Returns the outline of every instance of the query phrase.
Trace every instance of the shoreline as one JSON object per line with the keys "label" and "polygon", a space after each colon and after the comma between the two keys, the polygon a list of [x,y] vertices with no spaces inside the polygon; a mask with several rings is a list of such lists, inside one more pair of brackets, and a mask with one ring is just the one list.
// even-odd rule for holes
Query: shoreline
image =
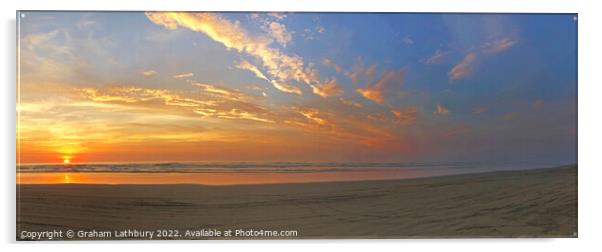
{"label": "shoreline", "polygon": [[[542,167],[523,169],[515,169],[484,171],[480,170],[472,172],[468,171],[452,173],[430,174],[425,173],[405,174],[399,175],[399,172],[406,173],[407,170],[399,170],[391,169],[390,174],[399,176],[394,178],[385,178],[387,174],[377,170],[373,171],[352,171],[320,172],[310,173],[310,176],[306,173],[285,172],[281,173],[241,173],[233,172],[229,173],[209,172],[151,172],[147,171],[139,172],[115,172],[93,171],[46,172],[17,172],[17,185],[55,185],[62,184],[85,185],[183,185],[218,186],[255,185],[328,183],[351,182],[378,181],[390,181],[437,178],[442,177],[500,173],[509,172],[522,172],[552,169],[575,166],[578,166],[575,164],[571,165],[562,165],[551,167]],[[94,177],[98,180],[99,176],[105,179],[89,183],[76,181],[77,179],[68,180],[70,176]],[[30,181],[41,178],[50,177],[53,183],[42,182],[26,183],[19,182],[23,176]],[[101,181],[110,181],[111,177],[116,177],[126,181],[138,181],[138,183],[118,182],[104,183]],[[264,178],[257,180],[260,182],[254,182],[252,178],[228,181],[227,177],[247,177]],[[172,176],[171,181],[158,181],[154,179],[162,175]],[[370,175],[375,176],[372,178],[350,178],[343,175]],[[212,177],[226,182],[214,183],[201,183],[204,181],[211,181]],[[294,177],[301,177],[303,176],[310,177],[310,180],[294,179]],[[322,177],[336,174],[340,177],[332,176],[329,180]],[[194,181],[194,182],[178,182],[177,177],[183,178],[182,181]],[[90,179],[78,179],[81,181],[90,181]],[[196,182],[195,177],[202,182]]]}

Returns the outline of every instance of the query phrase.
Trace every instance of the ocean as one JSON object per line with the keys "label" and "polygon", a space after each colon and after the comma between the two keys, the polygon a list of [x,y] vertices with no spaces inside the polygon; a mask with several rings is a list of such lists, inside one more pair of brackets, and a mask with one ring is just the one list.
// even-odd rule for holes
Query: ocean
{"label": "ocean", "polygon": [[401,179],[496,171],[521,170],[558,166],[558,164],[526,163],[521,164],[472,162],[414,162],[368,163],[359,162],[343,163],[314,163],[292,162],[236,162],[232,163],[216,162],[162,162],[158,163],[100,163],[78,164],[30,164],[17,166],[17,183],[24,184],[82,183],[101,184],[194,184],[217,185],[248,184],[294,183],[342,181],[379,180]]}

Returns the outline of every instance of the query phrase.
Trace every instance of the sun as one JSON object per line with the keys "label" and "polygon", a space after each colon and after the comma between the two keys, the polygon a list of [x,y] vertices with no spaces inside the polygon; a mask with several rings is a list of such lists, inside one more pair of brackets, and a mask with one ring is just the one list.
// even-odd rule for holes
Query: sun
{"label": "sun", "polygon": [[63,160],[64,165],[65,164],[70,164],[70,159],[66,158]]}

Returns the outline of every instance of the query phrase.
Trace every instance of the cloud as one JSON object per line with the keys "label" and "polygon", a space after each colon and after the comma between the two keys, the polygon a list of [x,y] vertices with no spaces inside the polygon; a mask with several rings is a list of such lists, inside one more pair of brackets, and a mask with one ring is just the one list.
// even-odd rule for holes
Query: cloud
{"label": "cloud", "polygon": [[347,73],[348,78],[349,77],[353,84],[357,84],[359,80],[360,74],[359,72],[354,72],[356,71]]}
{"label": "cloud", "polygon": [[[366,68],[365,70],[364,64],[361,57],[356,57],[355,62],[352,70],[344,72],[344,75],[348,77],[351,80],[352,84],[357,84],[360,80],[366,73]],[[377,65],[372,65],[375,66]]]}
{"label": "cloud", "polygon": [[298,87],[294,86],[284,83],[274,80],[271,81],[271,82],[274,87],[279,90],[283,92],[296,94],[301,95],[302,93],[301,89]]}
{"label": "cloud", "polygon": [[491,54],[496,54],[501,52],[512,47],[516,44],[518,43],[518,41],[514,39],[508,38],[503,38],[505,39],[495,40],[497,41],[488,42],[482,45],[481,48],[484,53]]}
{"label": "cloud", "polygon": [[201,83],[194,83],[191,85],[198,87],[205,92],[214,95],[218,95],[223,98],[226,98],[232,100],[240,101],[249,100],[247,95],[244,94],[237,90],[229,89],[231,88],[222,87],[214,85]]}
{"label": "cloud", "polygon": [[239,91],[208,84],[196,83],[193,85],[198,87],[203,91],[198,98],[194,98],[187,96],[190,92],[182,93],[161,89],[153,89],[130,86],[118,86],[104,89],[90,88],[85,88],[81,89],[84,97],[92,101],[102,103],[111,103],[126,104],[145,113],[156,114],[154,110],[160,108],[163,115],[166,116],[170,113],[175,114],[187,113],[200,115],[206,117],[211,117],[223,119],[239,119],[250,120],[267,123],[271,123],[275,122],[270,112],[260,106],[249,102],[247,96]]}
{"label": "cloud", "polygon": [[272,12],[267,14],[272,17],[273,17],[278,20],[281,20],[287,17],[287,15],[281,12]]}
{"label": "cloud", "polygon": [[464,136],[469,133],[471,132],[471,128],[468,126],[464,124],[460,124],[456,125],[453,125],[446,129],[443,130],[445,131],[441,133],[440,137],[444,139],[448,139],[460,137]]}
{"label": "cloud", "polygon": [[287,93],[292,93],[300,95],[302,94],[302,90],[299,88],[279,81],[273,80],[271,80],[264,75],[256,66],[252,64],[247,61],[243,60],[236,65],[237,68],[246,70],[250,71],[254,73],[256,77],[266,80],[271,83],[273,87],[280,91]]}
{"label": "cloud", "polygon": [[476,114],[480,114],[488,111],[488,108],[486,107],[477,107],[473,108],[473,113]]}
{"label": "cloud", "polygon": [[381,104],[384,102],[384,98],[381,89],[377,87],[367,87],[365,88],[360,88],[356,89],[356,93],[357,92],[363,96],[363,97],[376,103]]}
{"label": "cloud", "polygon": [[544,107],[544,101],[541,99],[539,99],[534,102],[533,103],[532,108],[536,110],[540,109]]}
{"label": "cloud", "polygon": [[311,28],[305,28],[301,34],[301,35],[305,40],[309,41],[317,39],[318,37],[326,31],[325,27],[319,24],[317,24],[313,29]]}
{"label": "cloud", "polygon": [[270,35],[280,44],[284,47],[292,40],[292,35],[291,33],[287,31],[286,26],[280,23],[276,22],[273,22],[269,23],[268,28]]}
{"label": "cloud", "polygon": [[235,66],[238,68],[250,71],[255,74],[258,78],[266,80],[271,83],[273,87],[285,93],[291,93],[300,95],[303,94],[303,93],[300,88],[275,80],[271,80],[269,79],[254,65],[245,60],[243,60],[237,65]]}
{"label": "cloud", "polygon": [[327,120],[321,117],[320,118],[320,113],[318,110],[314,109],[299,109],[298,112],[304,116],[306,118],[318,124],[318,125],[330,127],[335,127]]}
{"label": "cloud", "polygon": [[366,68],[363,62],[361,57],[357,57],[355,61],[356,61],[354,65],[352,70],[344,72],[345,76],[346,76],[350,79],[353,84],[356,84],[361,81],[367,79],[371,79],[375,77],[376,75],[376,70],[377,64],[375,63]]}
{"label": "cloud", "polygon": [[86,18],[84,18],[76,23],[76,26],[81,30],[91,30],[99,26],[101,24],[97,21]]}
{"label": "cloud", "polygon": [[[448,74],[450,81],[454,81],[459,80],[465,78],[469,76],[473,73],[475,60],[477,59],[477,52],[472,51],[468,53],[463,59],[462,61],[457,64],[452,68]],[[494,55],[514,46],[518,41],[514,39],[507,38],[503,39],[484,43],[481,47],[482,56],[484,54]]]}
{"label": "cloud", "polygon": [[393,88],[401,86],[403,84],[405,75],[401,69],[397,71],[386,71],[382,73],[380,77],[376,82],[377,83],[370,84],[366,87],[362,88],[357,88],[356,92],[360,94],[365,98],[374,102],[378,104],[382,104],[385,100],[384,94],[385,90],[389,90]]}
{"label": "cloud", "polygon": [[373,77],[375,76],[375,72],[377,64],[374,64],[370,66],[366,71],[366,75],[372,78]]}
{"label": "cloud", "polygon": [[341,95],[343,91],[342,90],[337,83],[336,79],[332,78],[324,83],[324,84],[317,85],[313,85],[312,87],[312,91],[316,94],[322,97],[336,96],[340,96]]}
{"label": "cloud", "polygon": [[[50,41],[56,38],[59,32],[58,30],[48,32],[44,33],[38,33],[30,34],[26,36],[20,41],[20,45],[30,50],[32,50],[40,48],[44,48],[48,46],[50,46]],[[64,48],[67,49],[69,48]]]}
{"label": "cloud", "polygon": [[173,76],[173,78],[179,79],[183,79],[192,77],[195,75],[192,73],[181,73],[183,74],[178,74]]}
{"label": "cloud", "polygon": [[158,73],[156,71],[152,70],[145,70],[147,71],[143,71],[142,74],[143,76],[148,77],[154,76]]}
{"label": "cloud", "polygon": [[334,68],[337,73],[341,73],[343,71],[342,67],[337,64],[332,60],[328,58],[324,58],[322,61],[322,63],[326,66]]}
{"label": "cloud", "polygon": [[438,115],[448,115],[450,113],[448,109],[442,105],[440,104],[438,104],[436,108],[436,111],[434,113]]}
{"label": "cloud", "polygon": [[409,35],[405,35],[407,36],[403,37],[401,41],[406,45],[413,45],[414,43],[414,42],[410,37]]}
{"label": "cloud", "polygon": [[295,113],[283,120],[285,124],[307,131],[346,141],[353,141],[364,146],[381,147],[384,142],[390,142],[394,137],[387,127],[379,127],[379,125],[374,125],[370,122],[364,116],[359,114],[347,116],[342,115],[333,111],[325,111],[317,108],[307,107],[292,107],[288,108]]}
{"label": "cloud", "polygon": [[270,81],[256,66],[252,64],[245,60],[243,60],[236,65],[237,68],[250,71],[255,74],[256,77],[269,81]]}
{"label": "cloud", "polygon": [[263,118],[249,112],[236,109],[232,109],[228,111],[217,111],[213,109],[197,109],[193,111],[193,112],[203,116],[208,116],[220,118],[225,119],[243,119],[261,122],[268,123],[274,123],[274,121],[269,119]]}
{"label": "cloud", "polygon": [[340,102],[345,105],[350,106],[357,108],[362,108],[363,106],[364,105],[356,101],[349,99],[347,99],[342,97],[338,99],[340,100]]}
{"label": "cloud", "polygon": [[319,33],[324,33],[325,31],[325,27],[324,27],[320,25],[319,25],[317,26],[316,26],[315,30]]}
{"label": "cloud", "polygon": [[395,115],[396,119],[395,121],[398,123],[405,125],[409,125],[415,123],[417,116],[418,109],[415,107],[407,107],[409,108],[399,109],[392,109],[391,112]]}
{"label": "cloud", "polygon": [[23,34],[19,44],[21,57],[20,55],[18,63],[21,69],[20,78],[22,83],[34,83],[42,80],[45,82],[51,81],[56,82],[68,82],[76,78],[79,82],[83,81],[81,73],[88,70],[89,65],[83,54],[75,53],[82,45],[83,43],[74,44],[73,41],[66,31],[62,32],[58,30],[39,33],[31,33]]}
{"label": "cloud", "polygon": [[507,121],[511,121],[511,120],[515,119],[515,118],[517,114],[514,112],[509,112],[503,115],[502,116],[503,119]]}
{"label": "cloud", "polygon": [[429,65],[440,64],[449,53],[450,52],[443,52],[439,50],[438,49],[435,53],[425,60],[424,63]]}
{"label": "cloud", "polygon": [[291,118],[285,121],[285,123],[291,125],[302,128],[308,130],[321,130],[319,131],[327,130],[331,130],[335,129],[335,125],[326,118],[326,113],[314,108],[300,107],[293,107],[292,110],[302,116],[302,118]]}
{"label": "cloud", "polygon": [[471,74],[473,70],[473,64],[476,59],[477,55],[475,52],[470,52],[465,56],[461,62],[456,65],[449,71],[448,75],[450,79],[450,81],[453,81],[465,78]]}
{"label": "cloud", "polygon": [[118,86],[103,89],[91,88],[85,88],[81,89],[87,99],[97,102],[115,102],[136,103],[156,100],[157,101],[161,101],[166,105],[188,107],[202,106],[209,105],[214,105],[211,102],[187,98],[181,96],[170,91],[162,89],[149,89],[131,86]]}
{"label": "cloud", "polygon": [[276,48],[270,47],[272,39],[265,36],[252,36],[242,27],[239,22],[231,21],[216,14],[212,13],[162,12],[147,12],[146,15],[149,20],[168,29],[175,29],[179,27],[183,27],[204,34],[223,45],[228,49],[246,53],[260,60],[270,76],[274,86],[285,87],[278,90],[288,90],[301,95],[300,90],[289,85],[283,84],[294,80],[304,83],[316,90],[313,86],[320,83],[316,76],[308,72],[302,57],[295,55],[288,55]]}

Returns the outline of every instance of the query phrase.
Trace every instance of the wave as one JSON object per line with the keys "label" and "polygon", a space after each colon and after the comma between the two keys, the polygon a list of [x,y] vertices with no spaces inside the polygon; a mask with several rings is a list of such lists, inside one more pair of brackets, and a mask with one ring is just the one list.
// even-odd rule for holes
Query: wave
{"label": "wave", "polygon": [[24,173],[47,172],[123,172],[130,173],[134,172],[149,173],[301,173],[367,171],[388,170],[394,169],[407,170],[422,170],[426,169],[433,170],[442,169],[447,170],[451,169],[468,170],[476,169],[481,170],[491,170],[520,169],[541,167],[551,165],[549,164],[519,164],[497,163],[471,162],[402,162],[380,163],[353,162],[345,163],[313,163],[291,162],[262,162],[211,163],[201,162],[162,162],[158,163],[147,163],[75,164],[53,164],[17,165],[17,172]]}

